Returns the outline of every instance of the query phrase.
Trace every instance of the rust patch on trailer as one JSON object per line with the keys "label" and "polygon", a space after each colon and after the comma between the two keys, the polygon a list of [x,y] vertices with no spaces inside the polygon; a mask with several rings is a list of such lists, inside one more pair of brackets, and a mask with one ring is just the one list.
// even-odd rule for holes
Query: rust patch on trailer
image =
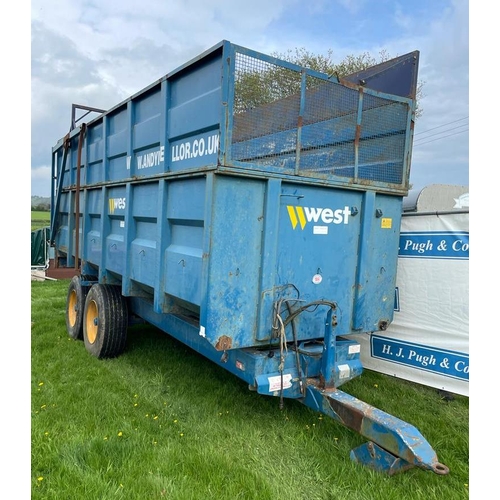
{"label": "rust patch on trailer", "polygon": [[220,351],[231,349],[232,343],[232,339],[226,335],[222,335],[218,340],[215,346],[216,349]]}
{"label": "rust patch on trailer", "polygon": [[361,85],[364,85],[363,80],[359,80],[358,83],[351,82],[347,80],[342,77],[336,75],[340,84],[348,88],[355,90],[360,90]]}
{"label": "rust patch on trailer", "polygon": [[328,398],[328,402],[331,409],[339,418],[342,423],[346,426],[360,433],[364,416],[363,412],[359,410],[353,408],[347,407],[335,400]]}
{"label": "rust patch on trailer", "polygon": [[54,279],[70,279],[76,275],[80,275],[80,272],[73,267],[69,267],[59,266],[59,263],[57,259],[49,259],[49,265],[45,272],[46,277]]}

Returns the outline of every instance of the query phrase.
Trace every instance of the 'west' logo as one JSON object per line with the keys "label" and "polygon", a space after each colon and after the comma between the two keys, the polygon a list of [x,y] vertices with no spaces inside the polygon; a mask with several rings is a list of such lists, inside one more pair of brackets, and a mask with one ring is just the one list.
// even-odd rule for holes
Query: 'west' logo
{"label": "'west' logo", "polygon": [[300,224],[302,231],[308,222],[324,224],[348,224],[349,220],[350,210],[348,206],[346,206],[342,209],[338,209],[334,210],[329,208],[314,208],[298,206],[287,206],[288,213],[293,230]]}
{"label": "'west' logo", "polygon": [[126,205],[126,198],[124,197],[122,198],[110,198],[108,201],[109,209],[109,213],[112,215],[116,209],[125,209]]}

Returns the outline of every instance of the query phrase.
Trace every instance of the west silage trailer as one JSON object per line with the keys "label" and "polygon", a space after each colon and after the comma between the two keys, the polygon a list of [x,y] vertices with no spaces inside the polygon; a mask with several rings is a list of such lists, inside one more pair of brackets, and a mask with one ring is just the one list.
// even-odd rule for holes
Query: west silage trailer
{"label": "west silage trailer", "polygon": [[259,394],[296,399],[366,437],[368,442],[351,452],[351,459],[392,474],[415,466],[445,475],[448,469],[416,428],[339,390],[340,386],[362,373],[359,343],[350,339],[350,334],[385,331],[392,319],[403,198],[408,192],[419,56],[418,50],[344,78],[322,74],[224,41],[93,119],[73,128],[52,150],[51,272],[66,270],[74,274],[68,289],[66,319],[69,336],[83,341],[90,354],[100,358],[120,356],[126,346],[127,328],[132,317],[141,317],[240,378]]}

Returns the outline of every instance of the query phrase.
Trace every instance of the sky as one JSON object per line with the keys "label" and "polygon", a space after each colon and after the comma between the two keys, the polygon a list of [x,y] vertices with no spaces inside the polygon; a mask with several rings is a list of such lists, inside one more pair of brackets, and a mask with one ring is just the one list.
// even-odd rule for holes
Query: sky
{"label": "sky", "polygon": [[164,0],[121,1],[103,0],[31,0],[31,195],[50,196],[51,149],[70,129],[72,103],[108,110],[137,92],[224,39],[267,54],[304,48],[311,53],[325,55],[331,50],[333,62],[341,62],[346,56],[367,53],[376,59],[382,50],[392,58],[415,50],[420,50],[419,80],[422,84],[423,95],[418,102],[423,114],[416,121],[410,183],[415,190],[430,184],[469,184],[469,6],[466,0],[308,0],[255,0],[251,1],[219,0]]}

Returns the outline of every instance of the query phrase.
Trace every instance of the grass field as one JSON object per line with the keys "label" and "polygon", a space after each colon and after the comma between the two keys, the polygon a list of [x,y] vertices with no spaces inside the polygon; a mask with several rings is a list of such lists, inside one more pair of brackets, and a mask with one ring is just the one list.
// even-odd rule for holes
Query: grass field
{"label": "grass field", "polygon": [[44,227],[50,226],[50,212],[46,211],[31,211],[31,231],[35,231]]}
{"label": "grass field", "polygon": [[163,498],[185,500],[227,499],[290,500],[300,499],[399,500],[457,500],[469,498],[469,398],[457,396],[451,401],[443,400],[436,390],[369,371],[343,386],[343,390],[417,427],[437,453],[439,460],[450,468],[450,473],[444,477],[421,469],[414,469],[390,477],[350,461],[349,451],[367,440],[333,420],[314,412],[295,400],[285,400],[284,410],[279,410],[279,399],[251,393],[242,381],[152,326],[138,325],[129,328],[127,350],[116,359],[99,360],[87,353],[83,342],[70,339],[66,333],[65,306],[68,280],[31,282],[31,499],[146,499]]}

